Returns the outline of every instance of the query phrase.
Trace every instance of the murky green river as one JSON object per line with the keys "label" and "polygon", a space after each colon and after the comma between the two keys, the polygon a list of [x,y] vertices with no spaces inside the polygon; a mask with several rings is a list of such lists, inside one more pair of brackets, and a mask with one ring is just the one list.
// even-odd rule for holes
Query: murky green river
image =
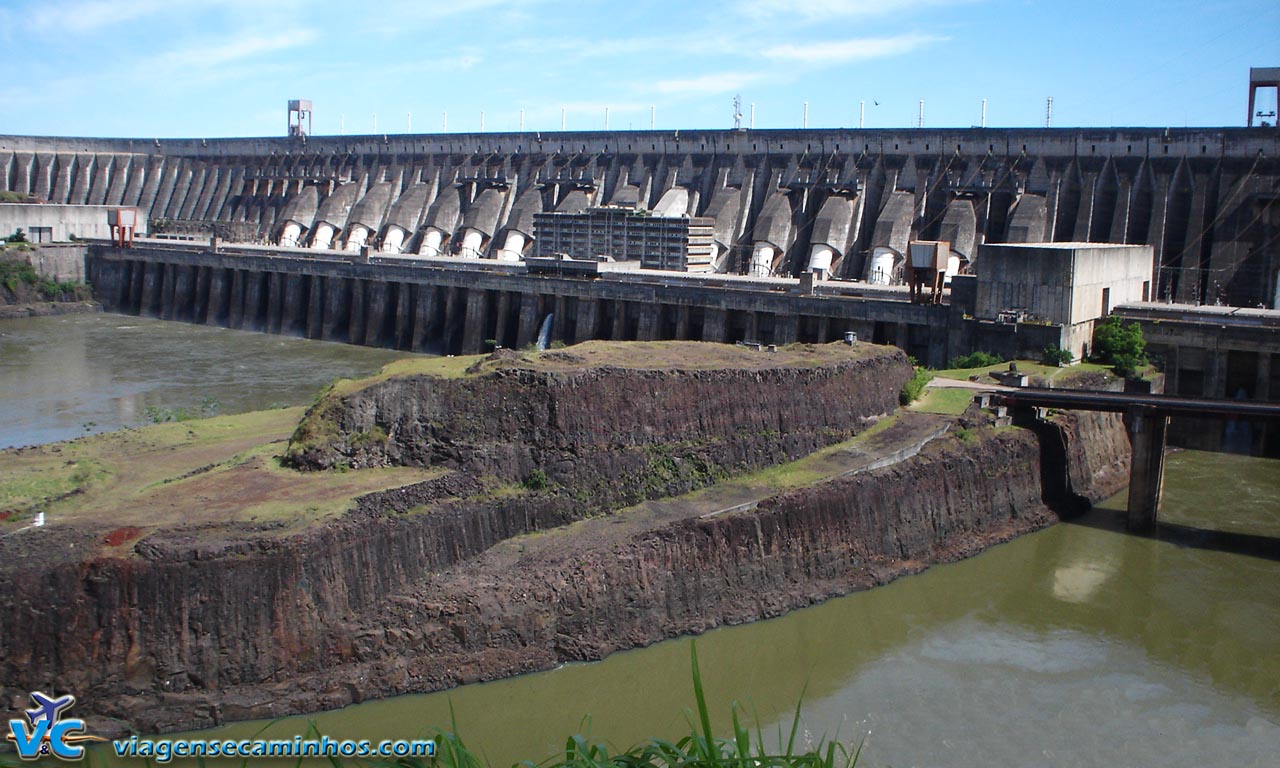
{"label": "murky green river", "polygon": [[[1123,494],[1083,518],[998,546],[977,557],[766,622],[718,630],[697,639],[702,668],[718,727],[727,729],[732,701],[763,722],[767,734],[787,725],[797,702],[802,702],[803,739],[835,734],[846,743],[865,741],[862,766],[1277,766],[1280,762],[1280,556],[1268,537],[1280,537],[1280,461],[1179,451],[1170,456],[1163,521],[1229,533],[1215,536],[1167,525],[1161,539],[1131,536],[1120,528]],[[0,323],[6,346],[20,333],[41,334],[48,349],[30,355],[15,397],[8,345],[0,362],[0,424],[7,439],[16,420],[25,441],[79,427],[80,416],[68,403],[88,402],[112,414],[111,397],[153,398],[172,391],[175,406],[210,395],[228,403],[262,404],[304,397],[323,381],[376,366],[386,353],[155,322],[131,338],[135,318],[29,320],[22,331]],[[543,673],[431,695],[401,697],[277,723],[268,732],[282,738],[304,732],[310,719],[330,737],[380,739],[423,735],[431,724],[448,725],[451,706],[463,738],[499,766],[549,756],[576,730],[623,748],[650,736],[677,737],[686,733],[685,711],[693,702],[687,638]],[[207,734],[248,736],[261,724],[237,724]],[[54,424],[27,412],[35,409],[60,414]],[[238,401],[226,391],[252,388],[258,393]],[[210,376],[229,367],[242,372],[224,379]],[[300,371],[326,367],[310,380]]]}
{"label": "murky green river", "polygon": [[368,375],[404,353],[119,315],[83,314],[66,316],[0,320],[0,448],[57,441],[91,433],[148,423],[151,417],[177,411],[235,413],[306,401],[334,378]]}

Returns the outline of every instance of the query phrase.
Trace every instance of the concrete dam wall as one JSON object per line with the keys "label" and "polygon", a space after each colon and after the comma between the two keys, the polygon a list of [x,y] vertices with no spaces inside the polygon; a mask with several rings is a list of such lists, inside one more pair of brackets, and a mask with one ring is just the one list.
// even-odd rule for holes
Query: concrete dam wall
{"label": "concrete dam wall", "polygon": [[231,252],[181,246],[120,249],[95,244],[88,249],[86,276],[107,311],[405,350],[471,355],[493,347],[522,348],[534,342],[549,317],[549,339],[573,344],[587,340],[691,340],[777,344],[834,341],[853,330],[863,340],[897,345],[922,361],[940,367],[948,358],[950,307],[910,304],[903,289],[828,283],[819,294],[800,294],[794,286],[712,277],[666,281],[635,273],[595,279],[527,273],[524,266],[492,261],[435,260],[431,263],[366,263],[329,252],[319,255],[264,250]]}
{"label": "concrete dam wall", "polygon": [[1119,129],[791,130],[472,134],[193,140],[155,140],[0,137],[0,188],[59,203],[138,206],[157,233],[207,233],[214,224],[226,239],[357,250],[363,245],[394,254],[455,254],[515,260],[529,251],[534,215],[545,211],[578,212],[590,206],[621,204],[715,219],[716,265],[722,272],[789,275],[820,265],[836,277],[865,280],[892,279],[910,239],[947,239],[958,255],[975,261],[981,243],[1062,241],[1152,244],[1158,298],[1251,306],[1274,302],[1280,265],[1280,133],[1273,128]]}

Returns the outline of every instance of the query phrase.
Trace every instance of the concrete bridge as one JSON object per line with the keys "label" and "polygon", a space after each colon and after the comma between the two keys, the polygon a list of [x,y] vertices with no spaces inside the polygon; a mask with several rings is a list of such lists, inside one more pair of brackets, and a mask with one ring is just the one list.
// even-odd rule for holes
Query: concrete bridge
{"label": "concrete bridge", "polygon": [[1130,480],[1128,494],[1128,528],[1136,530],[1150,528],[1156,523],[1161,498],[1167,433],[1170,416],[1203,418],[1265,420],[1280,423],[1280,403],[1197,398],[1082,390],[1062,390],[1023,388],[997,391],[992,398],[1015,411],[1042,408],[1118,413],[1123,414],[1132,449]]}

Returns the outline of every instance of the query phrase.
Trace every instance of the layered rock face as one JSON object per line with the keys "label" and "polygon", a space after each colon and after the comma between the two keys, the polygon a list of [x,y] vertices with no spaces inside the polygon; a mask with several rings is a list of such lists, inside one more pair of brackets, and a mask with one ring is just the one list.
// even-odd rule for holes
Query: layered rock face
{"label": "layered rock face", "polygon": [[[590,341],[564,352],[539,355],[540,368],[514,354],[498,356],[471,377],[449,379],[429,374],[398,377],[320,402],[291,442],[290,457],[302,468],[442,465],[518,483],[538,472],[591,507],[607,507],[681,493],[743,471],[796,459],[826,445],[847,439],[897,407],[899,391],[912,372],[903,352],[887,346],[797,345],[778,355],[738,350],[723,368],[709,370],[651,367],[673,344],[631,344],[632,367],[590,364],[593,352],[615,346]],[[723,345],[678,342],[673,347],[722,355]]]}

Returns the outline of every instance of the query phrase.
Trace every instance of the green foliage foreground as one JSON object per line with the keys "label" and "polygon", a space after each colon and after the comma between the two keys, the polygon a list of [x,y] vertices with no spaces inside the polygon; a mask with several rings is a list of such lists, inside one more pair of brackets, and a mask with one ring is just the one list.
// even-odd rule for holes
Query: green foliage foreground
{"label": "green foliage foreground", "polygon": [[925,367],[915,367],[912,378],[905,383],[900,392],[899,400],[901,405],[906,406],[920,398],[924,391],[925,387],[935,374]]}

